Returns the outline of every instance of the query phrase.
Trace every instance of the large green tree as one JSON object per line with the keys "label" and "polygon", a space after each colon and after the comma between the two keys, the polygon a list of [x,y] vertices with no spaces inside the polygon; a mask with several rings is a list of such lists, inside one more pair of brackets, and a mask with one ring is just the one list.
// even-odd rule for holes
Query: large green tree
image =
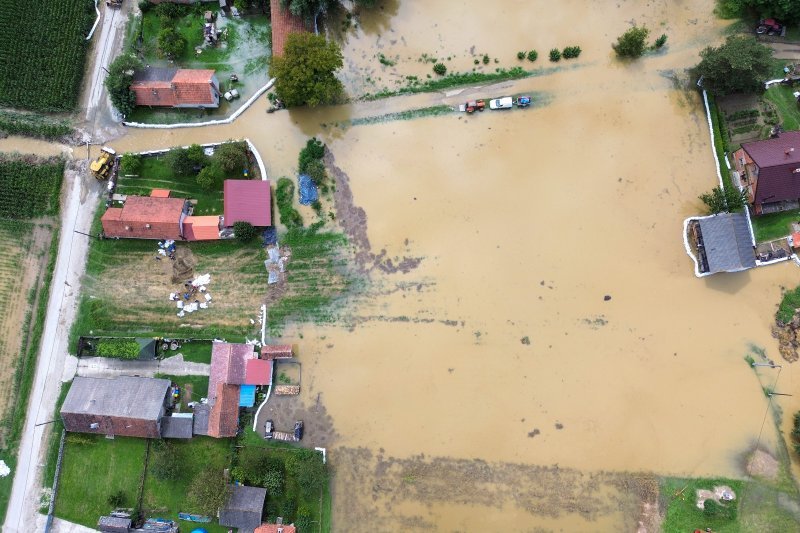
{"label": "large green tree", "polygon": [[112,102],[115,107],[123,116],[127,116],[133,111],[136,106],[136,98],[134,93],[130,88],[133,81],[134,70],[142,67],[141,61],[133,55],[121,55],[110,65],[109,72],[105,80],[105,84]]}
{"label": "large green tree", "polygon": [[800,23],[800,1],[796,0],[719,0],[719,9],[722,15],[734,18],[745,16],[752,14],[762,18],[775,18],[784,23]]}
{"label": "large green tree", "polygon": [[717,95],[725,95],[739,93],[752,93],[762,91],[764,87],[763,82],[768,79],[771,71],[772,49],[759,43],[752,36],[735,35],[728,37],[725,43],[718,47],[708,47],[701,52],[701,61],[693,70],[693,74],[697,77],[703,77],[702,86],[710,92]]}
{"label": "large green tree", "polygon": [[638,58],[643,54],[646,48],[646,41],[650,31],[645,27],[634,26],[618,37],[617,42],[611,45],[615,51],[617,56],[621,58]]}
{"label": "large green tree", "polygon": [[327,41],[324,36],[319,36],[309,33],[291,33],[288,37],[283,56],[274,58],[271,67],[271,75],[277,79],[275,86],[277,95],[288,107],[307,105],[312,107],[333,102],[343,93],[342,83],[335,77],[334,72],[343,66],[343,58],[340,48],[336,43]]}

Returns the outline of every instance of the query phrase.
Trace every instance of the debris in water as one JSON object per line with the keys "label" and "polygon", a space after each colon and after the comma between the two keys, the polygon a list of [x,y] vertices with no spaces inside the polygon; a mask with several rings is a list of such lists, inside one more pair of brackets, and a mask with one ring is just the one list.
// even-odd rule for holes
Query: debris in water
{"label": "debris in water", "polygon": [[605,295],[604,297],[604,301],[609,301],[613,298],[609,295]]}
{"label": "debris in water", "polygon": [[541,433],[539,429],[537,428],[535,428],[535,429],[527,434],[529,438],[532,438],[540,434]]}
{"label": "debris in water", "polygon": [[521,338],[521,343],[524,345],[530,345],[530,340],[528,336],[525,336]]}
{"label": "debris in water", "polygon": [[563,424],[556,422],[555,424],[555,428],[558,430],[560,430],[564,428]]}

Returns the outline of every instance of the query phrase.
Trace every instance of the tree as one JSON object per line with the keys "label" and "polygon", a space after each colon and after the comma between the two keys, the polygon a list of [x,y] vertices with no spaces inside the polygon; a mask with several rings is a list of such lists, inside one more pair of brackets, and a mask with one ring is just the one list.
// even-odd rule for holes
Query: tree
{"label": "tree", "polygon": [[230,486],[226,484],[221,470],[204,468],[195,476],[187,490],[187,502],[191,511],[210,516],[216,516],[218,510],[226,504],[231,492]]}
{"label": "tree", "polygon": [[133,75],[135,70],[142,67],[141,61],[133,55],[121,55],[110,65],[108,75],[104,82],[109,94],[111,101],[116,108],[123,116],[127,116],[135,109],[136,103],[136,98],[134,93],[130,87],[133,81]]}
{"label": "tree", "polygon": [[208,159],[204,151],[203,147],[198,144],[191,144],[186,150],[186,158],[196,167],[202,167],[208,165]]}
{"label": "tree", "polygon": [[283,57],[274,57],[271,67],[271,75],[277,79],[275,87],[277,95],[288,106],[296,106],[307,105],[312,107],[336,101],[343,92],[342,83],[334,76],[334,72],[343,66],[343,58],[340,48],[336,43],[327,41],[325,37],[303,32],[305,33],[290,33],[287,39]]}
{"label": "tree", "polygon": [[229,142],[216,147],[214,154],[214,161],[227,173],[238,172],[240,173],[247,168],[248,161],[247,152],[247,145],[243,142]]}
{"label": "tree", "polygon": [[234,223],[233,228],[235,237],[241,242],[244,243],[251,241],[256,234],[256,230],[251,223],[244,221],[238,221]]}
{"label": "tree", "polygon": [[307,170],[307,166],[313,161],[323,159],[325,152],[325,145],[320,141],[315,138],[311,138],[307,142],[305,147],[300,152],[298,158],[298,169],[300,173],[305,173]]}
{"label": "tree", "polygon": [[198,185],[205,190],[209,190],[220,184],[224,178],[225,174],[221,167],[216,162],[203,168],[197,175],[196,180]]}
{"label": "tree", "polygon": [[323,463],[319,454],[307,449],[303,449],[293,454],[287,459],[286,464],[287,471],[296,481],[304,498],[308,500],[318,495],[328,481],[327,467]]}
{"label": "tree", "polygon": [[180,473],[182,460],[178,448],[173,444],[167,441],[159,440],[153,446],[150,460],[148,468],[155,478],[162,481],[173,480],[177,479]]}
{"label": "tree", "polygon": [[158,51],[164,56],[173,59],[181,55],[185,49],[187,42],[180,33],[173,26],[164,26],[159,32],[157,40]]}
{"label": "tree", "polygon": [[335,3],[334,0],[281,0],[282,7],[287,8],[293,15],[300,16],[308,20],[312,20],[318,13],[322,13],[326,11]]}
{"label": "tree", "polygon": [[122,155],[120,162],[119,174],[124,176],[127,175],[138,175],[141,168],[142,160],[142,155],[131,153],[126,153]]}
{"label": "tree", "polygon": [[189,153],[187,149],[181,148],[175,148],[166,153],[165,160],[167,165],[175,174],[183,176],[188,176],[194,173],[194,163],[189,157]]}
{"label": "tree", "polygon": [[299,533],[308,533],[312,531],[312,520],[313,516],[311,511],[309,507],[304,505],[298,509],[295,521],[295,525]]}
{"label": "tree", "polygon": [[775,18],[784,23],[791,24],[795,24],[800,23],[800,4],[795,0],[720,0],[718,6],[719,13],[727,18],[735,18],[746,17],[749,15],[754,15],[759,18]]}
{"label": "tree", "polygon": [[715,187],[711,192],[700,195],[699,198],[707,207],[710,214],[716,214],[724,212],[732,212],[740,210],[746,205],[747,199],[747,194],[746,190],[740,191],[732,187],[728,187],[724,191],[719,187]]}
{"label": "tree", "polygon": [[752,36],[734,35],[727,38],[725,43],[717,48],[708,47],[700,53],[701,61],[692,71],[693,75],[698,78],[702,77],[702,86],[710,92],[720,96],[738,93],[753,93],[763,91],[764,87],[763,83],[769,76],[771,68],[772,49],[757,42]]}
{"label": "tree", "polygon": [[638,58],[643,54],[646,48],[646,41],[649,31],[646,27],[642,27],[634,26],[618,37],[617,42],[611,46],[615,51],[618,57],[623,58]]}
{"label": "tree", "polygon": [[325,184],[327,180],[327,175],[325,166],[322,161],[317,159],[310,162],[306,167],[305,173],[312,179],[317,186],[321,186]]}

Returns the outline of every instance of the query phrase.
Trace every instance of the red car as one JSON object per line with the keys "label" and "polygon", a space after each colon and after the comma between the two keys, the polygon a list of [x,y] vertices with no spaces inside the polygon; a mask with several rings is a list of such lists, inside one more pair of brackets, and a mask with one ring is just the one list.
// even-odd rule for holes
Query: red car
{"label": "red car", "polygon": [[776,35],[780,35],[783,30],[783,25],[774,19],[761,19],[756,29],[756,34]]}

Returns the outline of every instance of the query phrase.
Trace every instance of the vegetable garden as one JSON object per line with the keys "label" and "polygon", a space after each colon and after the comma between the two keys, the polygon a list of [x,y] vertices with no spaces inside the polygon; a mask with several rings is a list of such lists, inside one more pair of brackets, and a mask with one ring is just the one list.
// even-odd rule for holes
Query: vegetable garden
{"label": "vegetable garden", "polygon": [[36,1],[0,0],[0,105],[47,112],[70,111],[76,107],[82,81],[88,43],[85,39],[95,19],[94,5],[91,0],[42,0]]}

